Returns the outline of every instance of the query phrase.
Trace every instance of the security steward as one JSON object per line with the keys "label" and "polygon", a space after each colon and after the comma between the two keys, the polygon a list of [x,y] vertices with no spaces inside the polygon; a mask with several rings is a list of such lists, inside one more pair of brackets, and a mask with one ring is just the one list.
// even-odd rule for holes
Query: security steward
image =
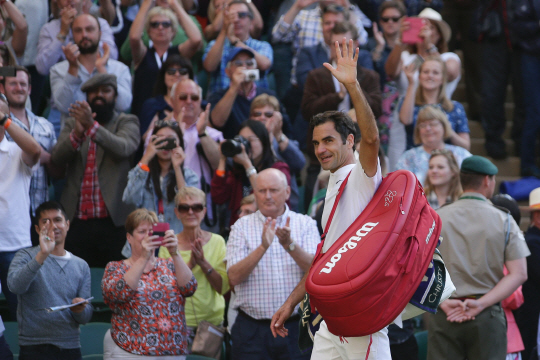
{"label": "security steward", "polygon": [[[482,156],[472,156],[463,161],[460,174],[463,193],[459,199],[453,203],[442,207],[437,211],[443,221],[442,232],[443,240],[439,248],[456,289],[452,297],[440,304],[440,310],[429,319],[428,345],[428,360],[453,359],[502,360],[506,359],[506,320],[500,302],[514,292],[527,278],[526,258],[530,253],[519,227],[512,217],[506,212],[496,207],[488,200],[493,194],[495,186],[495,179],[498,169],[492,162]],[[507,269],[509,274],[503,275],[503,264]]]}

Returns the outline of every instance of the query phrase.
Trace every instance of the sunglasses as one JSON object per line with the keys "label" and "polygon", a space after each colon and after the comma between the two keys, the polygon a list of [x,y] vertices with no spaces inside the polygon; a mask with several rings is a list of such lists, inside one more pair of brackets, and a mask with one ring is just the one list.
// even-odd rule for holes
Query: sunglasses
{"label": "sunglasses", "polygon": [[162,120],[157,120],[155,124],[155,127],[163,127],[167,126],[172,127],[177,127],[179,126],[178,122],[174,121]]}
{"label": "sunglasses", "polygon": [[402,18],[400,17],[381,17],[381,19],[380,20],[385,23],[389,22],[390,21],[394,21],[392,22],[396,23]]}
{"label": "sunglasses", "polygon": [[156,21],[152,22],[150,22],[150,27],[154,29],[155,29],[159,28],[160,24],[163,28],[170,28],[172,25],[173,24],[169,21],[164,21],[162,22]]}
{"label": "sunglasses", "polygon": [[324,14],[328,12],[332,12],[336,11],[339,12],[343,12],[345,11],[345,7],[338,5],[332,4],[322,8],[322,13]]}
{"label": "sunglasses", "polygon": [[177,210],[181,213],[188,213],[190,209],[195,213],[199,213],[204,209],[204,205],[199,203],[199,204],[188,205],[186,204],[181,204],[177,205]]}
{"label": "sunglasses", "polygon": [[250,67],[255,65],[255,61],[253,59],[249,59],[244,61],[240,60],[236,60],[232,62],[234,66],[239,67],[243,66]]}
{"label": "sunglasses", "polygon": [[274,114],[274,112],[254,112],[253,115],[255,117],[259,117],[263,115],[267,118],[271,118]]}
{"label": "sunglasses", "polygon": [[179,97],[180,100],[185,101],[188,99],[188,95],[193,102],[199,101],[200,97],[199,95],[195,94],[180,94]]}
{"label": "sunglasses", "polygon": [[252,18],[251,17],[249,13],[250,12],[238,12],[237,15],[239,19],[243,19],[247,17],[248,17]]}
{"label": "sunglasses", "polygon": [[184,76],[188,74],[188,70],[184,68],[170,68],[166,70],[166,74],[170,75],[174,75],[178,72],[179,75]]}

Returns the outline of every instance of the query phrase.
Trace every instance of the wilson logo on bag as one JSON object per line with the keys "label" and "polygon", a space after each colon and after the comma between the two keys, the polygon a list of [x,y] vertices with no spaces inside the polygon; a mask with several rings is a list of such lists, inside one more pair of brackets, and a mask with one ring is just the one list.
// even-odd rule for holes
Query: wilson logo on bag
{"label": "wilson logo on bag", "polygon": [[[403,310],[412,297],[426,273],[437,245],[441,229],[441,220],[435,211],[429,206],[422,187],[412,172],[400,170],[389,174],[384,178],[369,204],[360,215],[329,249],[325,254],[321,253],[322,246],[320,244],[306,281],[306,291],[310,294],[311,307],[319,312],[333,334],[347,337],[373,334],[391,323]],[[336,198],[335,205],[330,216],[325,230],[326,234],[339,199]],[[346,187],[347,178],[340,189],[339,197]]]}

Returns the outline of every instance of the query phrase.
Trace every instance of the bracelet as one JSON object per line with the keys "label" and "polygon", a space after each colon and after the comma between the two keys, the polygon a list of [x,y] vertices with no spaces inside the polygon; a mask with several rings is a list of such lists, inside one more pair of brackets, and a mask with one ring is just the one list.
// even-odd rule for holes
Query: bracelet
{"label": "bracelet", "polygon": [[4,129],[7,130],[11,124],[12,123],[12,119],[10,118],[9,117],[7,121],[6,121],[4,125]]}
{"label": "bracelet", "polygon": [[283,142],[287,139],[285,135],[285,134],[282,133],[278,139],[277,140],[278,144],[281,144]]}
{"label": "bracelet", "polygon": [[255,167],[253,166],[252,166],[246,170],[246,175],[248,178],[252,176],[253,175],[257,174],[257,171]]}
{"label": "bracelet", "polygon": [[202,134],[198,134],[198,138],[206,137],[208,135],[206,129]]}
{"label": "bracelet", "polygon": [[208,275],[212,273],[214,269],[212,267],[210,268],[206,271],[206,275]]}
{"label": "bracelet", "polygon": [[59,41],[63,41],[62,42],[66,40],[67,36],[65,35],[61,35],[59,32],[56,37]]}
{"label": "bracelet", "polygon": [[146,172],[149,172],[150,170],[148,165],[146,164],[141,163],[143,162],[139,162],[138,164],[141,169]]}
{"label": "bracelet", "polygon": [[0,119],[0,126],[4,126],[5,122],[9,119],[9,115],[7,114],[6,113],[2,119]]}
{"label": "bracelet", "polygon": [[436,45],[432,45],[426,50],[428,54],[433,54],[438,52],[438,47],[437,49]]}
{"label": "bracelet", "polygon": [[226,173],[226,171],[225,170],[221,170],[217,169],[215,172],[217,176],[222,177],[224,177]]}

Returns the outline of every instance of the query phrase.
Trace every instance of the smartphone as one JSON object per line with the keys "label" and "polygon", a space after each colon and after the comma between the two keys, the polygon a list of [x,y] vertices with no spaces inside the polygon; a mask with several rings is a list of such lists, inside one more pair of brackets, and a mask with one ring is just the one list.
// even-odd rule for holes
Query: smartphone
{"label": "smartphone", "polygon": [[[159,236],[157,240],[159,240],[161,244],[162,243],[163,243],[165,232],[170,229],[170,227],[169,223],[157,223],[153,225],[152,231],[152,235],[156,235]],[[159,251],[159,247],[155,249],[155,256],[157,257]]]}
{"label": "smartphone", "polygon": [[177,147],[176,140],[175,138],[166,138],[159,143],[157,144],[159,149],[162,150],[169,150],[173,149]]}
{"label": "smartphone", "polygon": [[403,20],[410,24],[409,30],[402,32],[402,43],[409,44],[414,44],[422,42],[423,40],[419,35],[421,28],[425,25],[425,20],[421,18],[415,17],[408,17]]}
{"label": "smartphone", "polygon": [[412,62],[413,65],[415,70],[418,70],[422,64],[423,64],[424,60],[421,56],[417,54],[415,58]]}

